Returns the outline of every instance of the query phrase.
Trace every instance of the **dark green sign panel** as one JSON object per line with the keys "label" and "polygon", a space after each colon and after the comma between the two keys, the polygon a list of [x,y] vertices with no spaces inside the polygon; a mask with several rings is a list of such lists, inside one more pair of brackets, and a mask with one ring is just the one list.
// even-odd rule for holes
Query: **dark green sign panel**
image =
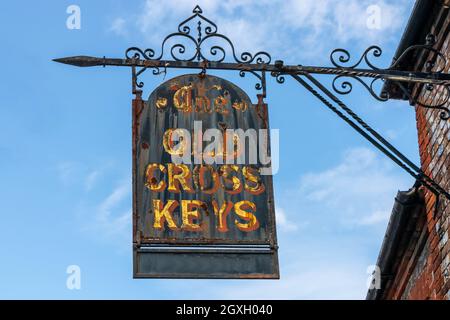
{"label": "dark green sign panel", "polygon": [[208,75],[189,74],[169,80],[153,91],[147,101],[135,100],[133,106],[133,145],[134,277],[142,278],[279,278],[271,167],[267,161],[270,151],[267,111],[267,106],[261,100],[255,105],[243,90],[226,80]]}

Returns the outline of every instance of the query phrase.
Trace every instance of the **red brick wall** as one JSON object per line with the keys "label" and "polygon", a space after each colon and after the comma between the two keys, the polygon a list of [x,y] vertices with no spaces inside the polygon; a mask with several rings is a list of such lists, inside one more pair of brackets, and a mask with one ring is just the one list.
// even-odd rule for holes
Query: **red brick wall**
{"label": "red brick wall", "polygon": [[[416,241],[411,243],[398,266],[394,275],[393,284],[383,296],[388,299],[450,299],[450,258],[449,221],[450,210],[449,201],[441,196],[438,203],[438,210],[435,211],[436,196],[424,187],[426,206],[426,218],[416,226],[416,232],[420,233],[423,241]],[[416,115],[420,156],[422,170],[431,177],[446,190],[450,192],[450,120],[441,120],[439,116],[441,111],[416,106]],[[446,92],[436,89],[432,92],[422,89],[419,96],[420,100],[430,104],[437,104],[445,98]],[[441,39],[441,51],[447,55],[450,60],[449,34],[446,30],[449,19],[447,16],[446,22],[442,28],[434,31],[438,39]],[[434,69],[442,67],[442,61],[438,61]],[[445,72],[450,72],[450,61],[445,67]]]}

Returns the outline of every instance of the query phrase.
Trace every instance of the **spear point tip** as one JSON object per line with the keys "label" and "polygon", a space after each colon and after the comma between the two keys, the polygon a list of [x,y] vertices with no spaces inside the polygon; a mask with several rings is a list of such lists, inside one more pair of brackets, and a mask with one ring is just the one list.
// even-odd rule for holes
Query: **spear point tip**
{"label": "spear point tip", "polygon": [[65,64],[81,67],[85,67],[101,65],[103,64],[101,60],[101,59],[93,57],[85,56],[72,56],[74,57],[70,57],[58,58],[52,59],[52,61]]}

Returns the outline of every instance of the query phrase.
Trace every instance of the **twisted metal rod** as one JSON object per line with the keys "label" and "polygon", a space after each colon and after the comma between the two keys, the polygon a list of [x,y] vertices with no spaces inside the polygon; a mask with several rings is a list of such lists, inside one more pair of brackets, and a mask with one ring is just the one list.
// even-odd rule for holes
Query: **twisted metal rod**
{"label": "twisted metal rod", "polygon": [[[398,150],[388,142],[339,99],[332,94],[329,90],[313,77],[309,74],[305,73],[304,76],[329,98],[347,113],[350,117],[347,116],[336,107],[326,98],[298,75],[291,74],[292,77],[310,92],[332,111],[347,123],[356,131],[403,169],[413,177],[420,182],[432,192],[436,195],[442,194],[450,201],[450,194],[422,171],[422,170],[411,161]],[[356,122],[353,121],[349,118],[353,118]]]}

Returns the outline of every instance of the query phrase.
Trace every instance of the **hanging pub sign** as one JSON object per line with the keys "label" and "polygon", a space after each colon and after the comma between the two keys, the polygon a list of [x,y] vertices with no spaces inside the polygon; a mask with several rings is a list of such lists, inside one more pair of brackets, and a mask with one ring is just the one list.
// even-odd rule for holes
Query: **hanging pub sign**
{"label": "hanging pub sign", "polygon": [[258,104],[253,104],[247,94],[241,89],[227,80],[201,73],[180,76],[167,81],[154,90],[147,101],[136,99],[133,103],[133,218],[134,278],[279,278],[269,135],[267,106],[259,95]]}
{"label": "hanging pub sign", "polygon": [[[219,32],[216,24],[204,16],[201,7],[195,6],[191,16],[181,22],[176,30],[165,37],[158,52],[150,48],[144,49],[133,47],[126,49],[124,58],[77,56],[54,59],[54,61],[79,67],[110,66],[130,67],[132,71],[133,105],[133,244],[134,278],[279,278],[273,195],[272,174],[278,168],[271,158],[269,138],[267,108],[263,101],[266,90],[266,72],[280,84],[284,83],[286,75],[294,80],[374,146],[412,176],[438,198],[442,196],[450,200],[450,193],[393,146],[349,107],[335,95],[350,95],[353,87],[349,79],[357,80],[377,101],[387,101],[391,98],[384,91],[380,94],[374,91],[374,83],[378,81],[387,83],[419,107],[440,110],[439,119],[446,121],[450,119],[449,94],[443,94],[433,105],[416,99],[405,89],[405,85],[424,84],[424,88],[431,93],[443,88],[449,92],[450,74],[440,71],[414,72],[400,68],[404,56],[412,50],[423,50],[442,60],[446,57],[434,48],[435,36],[427,35],[425,44],[414,44],[407,48],[392,65],[385,69],[376,67],[370,57],[380,57],[382,50],[377,46],[369,46],[353,64],[349,52],[344,49],[334,49],[329,58],[333,66],[285,65],[282,60],[272,61],[271,55],[264,51],[238,53],[230,39]],[[251,72],[258,80],[255,88],[262,91],[256,104],[252,104],[246,93],[228,81],[206,74],[206,70],[238,70],[241,77]],[[187,69],[203,70],[200,74],[184,75],[165,82],[152,93],[146,102],[141,99],[143,83],[137,79],[145,70],[151,70],[154,75],[166,74],[167,69]],[[333,77],[331,89],[320,81],[316,75],[328,75]]]}

